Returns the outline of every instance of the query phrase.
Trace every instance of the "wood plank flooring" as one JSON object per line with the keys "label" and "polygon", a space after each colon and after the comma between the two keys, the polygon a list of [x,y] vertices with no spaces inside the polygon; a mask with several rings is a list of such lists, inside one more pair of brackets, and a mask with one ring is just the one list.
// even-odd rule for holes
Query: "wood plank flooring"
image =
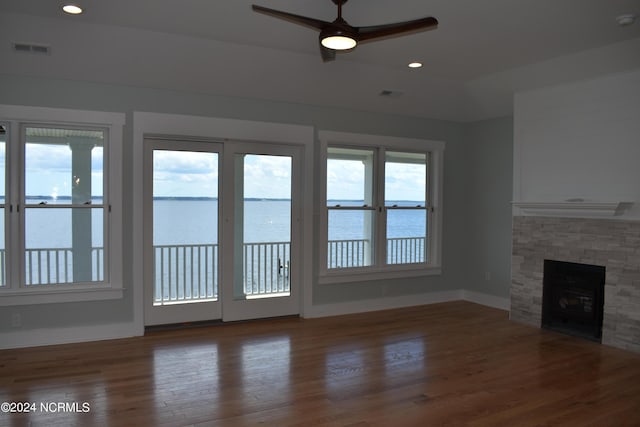
{"label": "wood plank flooring", "polygon": [[[466,302],[452,302],[421,307],[319,319],[279,319],[147,333],[145,337],[89,343],[0,351],[0,402],[34,402],[38,410],[21,414],[0,413],[0,426],[305,426],[640,426],[640,355],[508,321],[506,312]],[[39,404],[55,405],[47,414]],[[57,408],[58,401],[72,406]]]}

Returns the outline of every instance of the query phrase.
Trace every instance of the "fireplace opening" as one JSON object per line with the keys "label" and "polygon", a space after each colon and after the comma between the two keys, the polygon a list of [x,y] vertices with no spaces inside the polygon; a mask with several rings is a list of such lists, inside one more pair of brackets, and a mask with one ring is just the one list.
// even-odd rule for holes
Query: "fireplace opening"
{"label": "fireplace opening", "polygon": [[543,283],[542,328],[601,342],[603,317],[605,274],[605,267],[593,265],[566,262],[551,260],[544,260]]}

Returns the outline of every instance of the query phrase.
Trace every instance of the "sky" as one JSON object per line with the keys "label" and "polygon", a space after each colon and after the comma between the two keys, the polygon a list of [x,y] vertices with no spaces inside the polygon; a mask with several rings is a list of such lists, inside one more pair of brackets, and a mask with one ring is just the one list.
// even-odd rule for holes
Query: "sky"
{"label": "sky", "polygon": [[[155,150],[154,155],[154,197],[176,196],[185,197],[218,197],[217,181],[219,177],[218,160],[218,153],[169,151]],[[244,172],[245,198],[276,198],[289,199],[291,195],[291,160],[288,156],[245,155],[244,160]]]}
{"label": "sky", "polygon": [[[364,165],[361,161],[341,160],[330,160],[327,165],[327,199],[332,200],[364,200],[364,178],[365,170]],[[385,174],[385,200],[396,200],[425,201],[425,165],[404,164],[387,162]]]}
{"label": "sky", "polygon": [[[27,144],[25,151],[25,191],[27,196],[49,196],[54,198],[60,196],[71,196],[72,180],[71,149],[65,145]],[[103,164],[103,147],[94,147],[91,152],[91,164],[92,196],[103,196],[102,174]]]}
{"label": "sky", "polygon": [[[205,197],[218,197],[218,153],[212,153],[156,150],[154,156],[154,196]],[[28,195],[67,196],[71,195],[71,151],[67,146],[38,144],[26,149],[26,189]],[[290,198],[291,162],[288,156],[247,155],[244,160],[245,172],[245,198]],[[425,170],[423,165],[387,163],[385,190],[388,200],[424,200]],[[328,198],[332,200],[359,200],[363,199],[364,169],[361,163],[330,160],[327,169],[327,186]],[[94,196],[102,196],[103,149],[97,146],[92,152],[92,184]],[[5,165],[5,144],[0,143],[0,164]],[[4,173],[0,178],[4,185]]]}

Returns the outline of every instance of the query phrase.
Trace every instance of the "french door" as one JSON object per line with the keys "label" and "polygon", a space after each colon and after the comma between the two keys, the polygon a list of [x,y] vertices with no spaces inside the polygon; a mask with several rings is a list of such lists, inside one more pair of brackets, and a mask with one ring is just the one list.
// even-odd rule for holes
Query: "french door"
{"label": "french door", "polygon": [[224,170],[234,172],[225,176],[223,188],[224,193],[233,197],[233,203],[223,203],[223,241],[231,243],[232,250],[224,252],[225,260],[223,274],[224,279],[222,288],[223,320],[229,321],[299,314],[299,272],[297,258],[300,253],[299,245],[300,207],[299,149],[291,146],[247,143],[234,143],[225,146]]}
{"label": "french door", "polygon": [[299,314],[298,274],[295,260],[298,248],[298,214],[300,210],[297,183],[299,154],[296,148],[282,145],[235,142],[220,143],[146,138],[145,142],[144,171],[145,223],[145,325],[153,325],[219,319],[226,321]]}

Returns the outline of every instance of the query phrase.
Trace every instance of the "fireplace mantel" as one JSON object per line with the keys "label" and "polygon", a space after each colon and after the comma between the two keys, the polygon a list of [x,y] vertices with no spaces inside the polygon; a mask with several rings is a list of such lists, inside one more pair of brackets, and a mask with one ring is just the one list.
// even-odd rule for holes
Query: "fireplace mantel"
{"label": "fireplace mantel", "polygon": [[521,214],[527,216],[542,216],[565,217],[596,218],[620,216],[634,204],[633,202],[595,202],[580,200],[567,200],[569,201],[548,202],[517,201],[512,202],[512,206],[519,209]]}

